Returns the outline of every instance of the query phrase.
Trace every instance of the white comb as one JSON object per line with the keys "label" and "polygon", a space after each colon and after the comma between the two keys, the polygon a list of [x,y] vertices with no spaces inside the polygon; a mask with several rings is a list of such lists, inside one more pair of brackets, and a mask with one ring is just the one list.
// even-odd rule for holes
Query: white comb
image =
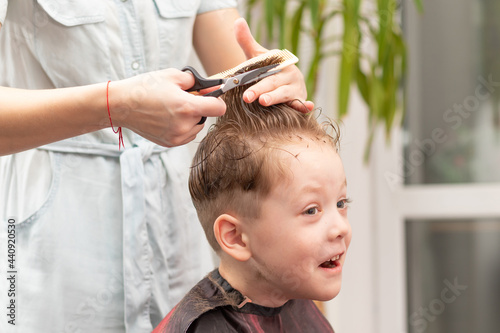
{"label": "white comb", "polygon": [[285,49],[281,50],[277,49],[276,50],[272,50],[260,55],[250,59],[232,68],[216,74],[212,75],[207,79],[217,79],[226,78],[232,75],[238,71],[250,65],[264,60],[272,57],[280,59],[279,65],[272,70],[279,70],[293,64],[297,63],[299,59],[295,55],[289,51]]}

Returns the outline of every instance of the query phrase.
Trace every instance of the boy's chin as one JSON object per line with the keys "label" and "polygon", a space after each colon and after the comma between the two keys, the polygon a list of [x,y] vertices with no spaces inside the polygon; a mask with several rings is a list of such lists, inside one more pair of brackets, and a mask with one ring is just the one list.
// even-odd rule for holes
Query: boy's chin
{"label": "boy's chin", "polygon": [[319,293],[319,295],[313,299],[323,302],[329,301],[335,298],[340,292],[340,287],[338,288],[332,288],[332,290],[324,290],[324,292]]}

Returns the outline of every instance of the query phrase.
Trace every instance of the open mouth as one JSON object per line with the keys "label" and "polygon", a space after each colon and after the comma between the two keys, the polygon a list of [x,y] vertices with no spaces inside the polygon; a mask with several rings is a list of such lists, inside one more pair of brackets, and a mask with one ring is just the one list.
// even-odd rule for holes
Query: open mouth
{"label": "open mouth", "polygon": [[333,268],[337,267],[337,266],[336,260],[337,262],[340,258],[340,255],[338,255],[324,262],[320,265],[320,267],[325,268]]}

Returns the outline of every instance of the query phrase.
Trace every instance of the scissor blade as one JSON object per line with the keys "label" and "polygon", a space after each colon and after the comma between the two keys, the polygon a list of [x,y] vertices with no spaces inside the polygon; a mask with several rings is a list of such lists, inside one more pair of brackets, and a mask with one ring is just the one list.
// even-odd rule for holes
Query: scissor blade
{"label": "scissor blade", "polygon": [[280,64],[274,64],[259,68],[237,75],[233,77],[227,78],[227,80],[223,87],[221,88],[223,92],[225,92],[234,88],[240,86],[254,82],[268,76],[273,75],[279,72],[280,70],[273,71],[269,72],[269,70],[278,66]]}
{"label": "scissor blade", "polygon": [[[279,70],[271,71],[261,74],[260,75],[256,77],[246,81],[244,84],[246,84],[252,83],[258,80],[260,80],[264,78],[275,74],[280,72],[281,70],[281,69]],[[239,84],[242,85],[244,85],[243,84]]]}
{"label": "scissor blade", "polygon": [[269,72],[272,69],[278,66],[280,64],[274,64],[259,68],[258,68],[254,70],[240,74],[242,76],[240,79],[240,85],[247,84],[251,82],[253,82],[260,77],[265,73]]}

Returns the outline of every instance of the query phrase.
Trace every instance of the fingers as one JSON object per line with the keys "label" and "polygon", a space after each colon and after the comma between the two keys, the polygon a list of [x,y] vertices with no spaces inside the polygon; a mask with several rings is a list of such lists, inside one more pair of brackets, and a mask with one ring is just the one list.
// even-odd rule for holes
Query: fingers
{"label": "fingers", "polygon": [[291,107],[298,111],[303,113],[307,113],[313,111],[314,107],[314,103],[311,101],[304,101],[298,100],[294,100],[288,103]]}
{"label": "fingers", "polygon": [[197,116],[192,113],[185,112],[182,114],[177,114],[176,118],[164,123],[160,126],[161,130],[157,135],[153,135],[149,132],[144,134],[143,136],[160,145],[168,147],[173,147],[183,145],[188,143],[195,139],[197,135],[204,127],[204,125],[197,125],[201,118],[201,116]]}
{"label": "fingers", "polygon": [[198,127],[193,127],[191,131],[187,132],[182,135],[178,135],[173,137],[169,134],[162,135],[158,137],[150,137],[145,133],[137,133],[147,138],[151,141],[159,145],[166,147],[175,147],[183,145],[188,143],[194,140],[199,132],[203,129],[203,126],[196,126]]}
{"label": "fingers", "polygon": [[[296,110],[303,113],[308,113],[314,109],[314,104],[312,101],[308,101],[301,99],[290,99],[287,90],[289,89],[286,87],[280,87],[271,93],[263,94],[259,96],[259,103],[264,106],[268,106],[280,103],[285,103],[287,104]],[[247,91],[244,96],[249,96],[252,98],[244,97],[244,101],[250,103],[255,100],[256,93],[252,91]]]}
{"label": "fingers", "polygon": [[313,107],[312,102],[306,103],[307,92],[302,74],[296,66],[289,66],[281,71],[280,73],[267,77],[249,88],[244,93],[243,98],[245,102],[250,103],[258,99],[261,105],[267,106],[279,103],[288,103],[295,108],[303,109],[303,107],[299,107],[298,104],[305,103],[306,108]]}
{"label": "fingers", "polygon": [[240,46],[244,52],[247,58],[248,59],[252,58],[260,54],[267,52],[268,50],[260,45],[254,38],[251,33],[250,29],[245,19],[239,17],[234,23],[234,29],[236,38]]}
{"label": "fingers", "polygon": [[186,112],[197,121],[194,123],[198,123],[202,117],[217,117],[221,116],[225,113],[226,109],[226,105],[220,98],[200,96],[189,94],[190,96],[186,98],[190,105],[186,105]]}
{"label": "fingers", "polygon": [[[245,91],[243,97],[245,102],[250,103],[258,99],[261,105],[266,106],[282,103],[287,103],[296,110],[306,113],[313,110],[315,104],[305,100],[307,96],[307,92],[303,76],[299,69],[295,66],[289,66],[277,74],[269,77],[257,83]],[[240,46],[248,59],[269,51],[260,45],[253,37],[246,20],[242,18],[238,18],[234,23],[234,29],[236,38]]]}
{"label": "fingers", "polygon": [[281,86],[271,92],[263,94],[259,98],[259,103],[264,106],[268,106],[283,103],[285,103],[292,107],[298,111],[305,113],[311,111],[314,107],[314,103],[303,99],[292,98],[294,97],[290,94],[290,90],[289,86]]}
{"label": "fingers", "polygon": [[197,126],[193,128],[193,130],[186,134],[182,136],[176,137],[172,143],[173,143],[172,147],[180,146],[188,143],[194,140],[199,132],[203,129],[203,126]]}
{"label": "fingers", "polygon": [[[199,122],[202,117],[217,117],[222,115],[225,113],[226,107],[225,103],[219,98],[207,97],[201,96],[203,95],[217,89],[219,87],[209,87],[211,88],[204,89],[198,92],[192,92],[184,94],[186,92],[180,92],[182,96],[178,97],[184,99],[179,107],[184,110],[178,112],[181,113],[196,121],[195,124]],[[189,72],[175,71],[175,75],[179,88],[185,90],[191,88],[194,84],[194,76]]]}
{"label": "fingers", "polygon": [[194,86],[195,82],[195,81],[194,77],[192,73],[188,71],[185,72],[174,69],[175,70],[171,70],[177,82],[176,82],[182,90],[186,90]]}

